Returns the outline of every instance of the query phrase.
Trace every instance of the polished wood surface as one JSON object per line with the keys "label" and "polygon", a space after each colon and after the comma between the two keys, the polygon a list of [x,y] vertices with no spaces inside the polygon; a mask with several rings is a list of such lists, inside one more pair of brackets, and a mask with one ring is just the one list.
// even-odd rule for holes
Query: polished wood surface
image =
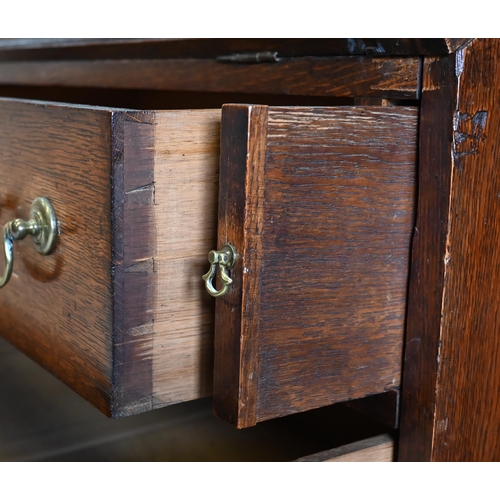
{"label": "polished wood surface", "polygon": [[238,427],[244,427],[260,421],[333,403],[386,391],[399,386],[410,241],[413,225],[416,154],[417,108],[364,107],[328,108],[269,108],[262,106],[223,106],[218,244],[232,243],[241,255],[231,275],[235,282],[228,294],[216,301],[214,405],[216,413]]}
{"label": "polished wood surface", "polygon": [[284,60],[275,62],[256,64],[227,63],[211,59],[166,59],[115,61],[105,60],[22,62],[0,63],[0,85],[29,85],[133,89],[198,91],[209,92],[230,92],[345,97],[365,96],[414,99],[418,97],[420,62],[419,58],[380,58],[339,57],[323,59],[309,58]]}

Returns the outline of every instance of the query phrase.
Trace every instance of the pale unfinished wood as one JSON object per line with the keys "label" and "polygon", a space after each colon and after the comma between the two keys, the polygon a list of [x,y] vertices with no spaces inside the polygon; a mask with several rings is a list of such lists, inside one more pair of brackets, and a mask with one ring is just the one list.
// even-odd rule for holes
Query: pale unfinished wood
{"label": "pale unfinished wood", "polygon": [[155,311],[155,323],[153,373],[153,406],[158,406],[210,395],[212,390],[214,301],[205,291],[201,277],[208,269],[207,254],[216,246],[216,230],[219,168],[220,110],[177,111],[156,113],[155,204],[157,250],[155,261],[155,269],[158,274],[158,292],[153,306]]}
{"label": "pale unfinished wood", "polygon": [[384,434],[339,447],[302,458],[296,461],[303,462],[394,462],[394,439],[388,434]]}

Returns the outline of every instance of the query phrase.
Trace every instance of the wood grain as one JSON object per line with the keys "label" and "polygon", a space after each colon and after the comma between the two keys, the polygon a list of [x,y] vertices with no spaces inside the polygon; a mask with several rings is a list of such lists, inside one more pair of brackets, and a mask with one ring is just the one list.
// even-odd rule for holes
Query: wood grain
{"label": "wood grain", "polygon": [[498,162],[498,103],[500,84],[496,62],[500,47],[497,39],[476,40],[454,58],[431,60],[426,65],[422,102],[420,160],[420,193],[416,235],[414,240],[410,286],[407,341],[405,355],[400,447],[399,460],[496,461],[500,459],[498,427],[500,420],[498,389],[500,382],[498,324],[499,304],[496,299],[495,286],[499,278],[496,246],[500,218],[496,169]]}
{"label": "wood grain", "polygon": [[401,437],[398,459],[404,461],[429,460],[432,447],[431,439],[435,412],[435,395],[438,366],[438,351],[440,341],[446,243],[449,220],[449,206],[451,179],[451,144],[453,132],[453,108],[457,85],[455,74],[455,57],[426,60],[424,66],[422,99],[420,117],[419,167],[419,189],[415,233],[413,239],[408,301],[408,306],[402,391],[401,424]]}
{"label": "wood grain", "polygon": [[446,243],[441,342],[439,352],[439,372],[436,389],[436,412],[433,425],[433,446],[431,459],[437,461],[500,461],[500,401],[498,390],[500,383],[500,301],[496,291],[500,278],[500,254],[498,250],[500,227],[500,181],[498,175],[500,132],[500,116],[498,112],[500,93],[500,75],[497,62],[500,52],[500,42],[497,38],[474,41],[458,58],[459,87],[454,116],[453,145],[453,180],[451,189],[449,230]]}
{"label": "wood grain", "polygon": [[80,107],[7,100],[0,99],[0,167],[1,173],[0,194],[0,224],[17,217],[27,218],[32,200],[38,196],[45,196],[53,203],[60,226],[60,235],[55,254],[48,256],[39,256],[29,238],[15,244],[14,272],[11,280],[0,294],[0,334],[69,385],[104,412],[109,414],[112,390],[112,320],[111,255],[112,249],[111,214],[111,142],[109,112]]}
{"label": "wood grain", "polygon": [[215,246],[215,238],[220,125],[220,110],[140,112],[115,110],[112,115],[113,133],[114,258],[113,390],[112,415],[116,417],[147,411],[167,405],[210,395],[212,390],[213,348],[213,303],[204,290],[201,278],[208,264],[206,256]]}
{"label": "wood grain", "polygon": [[298,462],[394,462],[394,440],[389,434],[385,434],[328,450],[296,460]]}
{"label": "wood grain", "polygon": [[[223,107],[221,131],[221,166],[219,197],[218,228],[218,249],[229,241],[243,257],[237,259],[231,273],[234,282],[227,294],[216,302],[216,327],[214,365],[214,411],[220,417],[238,427],[248,427],[257,423],[258,377],[258,349],[260,312],[259,281],[253,277],[261,275],[262,243],[261,238],[264,206],[263,187],[266,148],[267,106],[228,105]],[[249,309],[243,313],[241,304]],[[251,255],[253,259],[247,260],[246,255]]]}
{"label": "wood grain", "polygon": [[156,248],[156,238],[154,208],[154,126],[152,113],[114,111],[111,116],[113,164],[113,270],[113,389],[112,416],[116,417],[152,409],[152,338],[154,331],[154,315],[151,306],[157,294],[157,274],[154,268],[154,259]]}
{"label": "wood grain", "polygon": [[[256,109],[242,106],[223,107],[222,137],[230,136],[221,148],[221,185],[219,215],[219,244],[227,241],[235,245],[242,256],[232,275],[235,281],[233,289],[216,303],[216,337],[214,403],[216,413],[240,427],[248,424],[345,400],[358,398],[399,387],[409,252],[413,220],[417,110],[413,108],[269,108],[267,127],[251,119]],[[265,176],[257,174],[259,162],[251,160],[255,144],[262,144],[261,134],[265,136]],[[260,302],[258,323],[248,302],[245,296]],[[257,408],[239,396],[257,391]],[[252,231],[247,221],[259,220],[258,212],[263,205],[263,219]],[[258,351],[258,355],[245,353],[243,345]],[[251,190],[254,177],[262,180]],[[237,119],[241,129],[230,126]]]}
{"label": "wood grain", "polygon": [[417,58],[377,58],[337,57],[322,59],[311,58],[286,60],[282,62],[262,64],[230,64],[208,59],[170,59],[102,61],[97,60],[28,62],[6,62],[0,64],[0,85],[11,85],[93,87],[127,89],[148,89],[155,90],[257,93],[343,97],[418,98],[420,62]]}
{"label": "wood grain", "polygon": [[0,333],[8,340],[58,377],[106,414],[117,417],[209,395],[211,391],[213,344],[213,303],[205,294],[201,277],[205,270],[206,255],[215,246],[220,110],[192,112],[146,112],[60,105],[25,101],[0,100],[2,119],[0,213],[2,224],[16,217],[27,217],[31,201],[38,196],[46,196],[54,203],[61,233],[55,255],[43,258],[35,252],[29,239],[16,243],[14,275],[0,296]]}
{"label": "wood grain", "polygon": [[204,397],[212,394],[213,369],[213,338],[214,302],[205,290],[201,277],[208,269],[208,252],[216,247],[220,135],[220,110],[181,111],[162,111],[155,114],[155,210],[157,248],[154,261],[155,271],[158,277],[158,291],[153,304],[154,317],[153,362],[153,407]]}

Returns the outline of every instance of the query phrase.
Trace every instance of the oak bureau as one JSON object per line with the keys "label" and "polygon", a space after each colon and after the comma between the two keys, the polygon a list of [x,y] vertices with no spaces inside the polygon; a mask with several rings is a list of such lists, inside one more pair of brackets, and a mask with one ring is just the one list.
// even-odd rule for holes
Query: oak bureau
{"label": "oak bureau", "polygon": [[495,174],[498,154],[499,39],[4,39],[0,41],[0,222],[4,227],[0,274],[0,334],[110,417],[121,417],[212,395],[215,414],[238,428],[344,401],[379,419],[384,404],[385,419],[398,429],[397,460],[498,460],[499,302],[494,293],[500,260],[495,245],[500,226],[500,182]]}

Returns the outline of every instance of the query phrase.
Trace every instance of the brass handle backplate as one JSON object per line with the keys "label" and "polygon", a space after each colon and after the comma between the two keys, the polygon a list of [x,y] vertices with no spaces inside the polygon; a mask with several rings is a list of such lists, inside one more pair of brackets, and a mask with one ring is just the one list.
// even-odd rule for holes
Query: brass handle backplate
{"label": "brass handle backplate", "polygon": [[[215,297],[222,297],[227,293],[233,281],[228,274],[227,271],[233,267],[238,255],[235,248],[231,244],[227,243],[222,247],[221,251],[211,251],[208,255],[208,259],[211,265],[210,269],[202,278],[205,282],[205,286],[209,294]],[[222,284],[221,290],[217,290],[213,285],[212,282],[215,276],[217,265],[219,265]]]}
{"label": "brass handle backplate", "polygon": [[4,273],[0,280],[0,288],[6,285],[11,278],[13,267],[13,242],[24,239],[27,235],[32,235],[35,248],[40,254],[45,255],[50,254],[55,248],[57,241],[57,221],[53,207],[48,199],[40,197],[35,199],[31,205],[29,220],[16,219],[5,224],[3,231]]}

